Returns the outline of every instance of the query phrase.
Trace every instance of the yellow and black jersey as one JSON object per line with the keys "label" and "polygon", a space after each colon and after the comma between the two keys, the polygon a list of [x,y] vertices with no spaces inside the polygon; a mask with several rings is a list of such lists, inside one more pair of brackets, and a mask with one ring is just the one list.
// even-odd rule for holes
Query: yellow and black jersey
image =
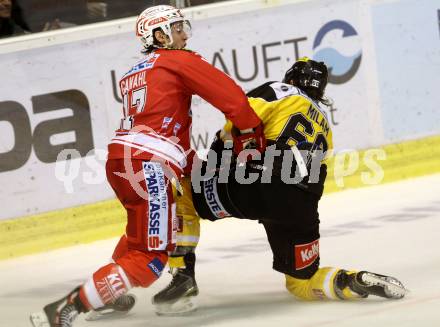
{"label": "yellow and black jersey", "polygon": [[[316,102],[311,99],[303,92],[299,89],[289,84],[278,82],[268,82],[247,93],[250,105],[262,121],[264,126],[264,132],[269,144],[274,142],[279,143],[284,143],[290,146],[296,146],[303,149],[304,142],[308,144],[311,150],[320,150],[326,152],[333,149],[332,133],[331,128],[326,115]],[[232,128],[232,124],[229,120],[223,128],[224,138],[229,138],[230,132]]]}
{"label": "yellow and black jersey", "polygon": [[[304,177],[302,181],[296,184],[298,187],[321,196],[323,191],[324,183],[327,174],[325,161],[333,147],[332,134],[331,128],[326,115],[319,105],[298,88],[291,85],[279,82],[268,82],[251,91],[247,94],[250,105],[262,121],[264,126],[264,133],[266,137],[268,146],[275,144],[277,149],[297,152],[301,157],[302,164],[298,160],[298,156],[292,157],[292,176],[296,171],[296,166],[303,167]],[[276,157],[273,166],[272,175],[281,176],[285,158],[283,154]],[[232,122],[228,121],[219,135],[223,142],[231,137]],[[259,167],[264,170],[264,160],[249,163],[249,167]],[[313,158],[317,158],[322,165],[313,166]],[[319,175],[313,173],[319,171]],[[320,168],[312,171],[313,168]]]}

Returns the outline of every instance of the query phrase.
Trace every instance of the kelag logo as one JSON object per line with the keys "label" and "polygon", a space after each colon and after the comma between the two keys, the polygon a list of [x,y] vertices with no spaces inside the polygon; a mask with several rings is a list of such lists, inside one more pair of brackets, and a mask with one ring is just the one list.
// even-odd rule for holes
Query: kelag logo
{"label": "kelag logo", "polygon": [[325,24],[318,32],[313,43],[313,49],[320,47],[313,55],[313,59],[317,61],[322,61],[326,63],[329,68],[329,82],[335,84],[341,84],[350,80],[356,73],[360,65],[362,54],[361,49],[351,56],[346,56],[340,53],[336,48],[337,47],[340,51],[344,42],[341,43],[341,47],[333,42],[332,46],[326,46],[325,37],[331,32],[335,30],[342,30],[342,41],[346,38],[353,37],[358,35],[355,29],[347,22],[340,20],[334,20]]}

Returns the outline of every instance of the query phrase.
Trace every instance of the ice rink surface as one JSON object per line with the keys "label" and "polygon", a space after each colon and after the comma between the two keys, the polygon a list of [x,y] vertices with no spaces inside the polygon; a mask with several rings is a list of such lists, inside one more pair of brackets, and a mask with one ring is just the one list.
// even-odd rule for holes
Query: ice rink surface
{"label": "ice rink surface", "polygon": [[[171,276],[164,272],[162,278],[150,288],[134,290],[139,302],[130,314],[120,319],[88,322],[81,315],[74,326],[146,327],[151,326],[253,326],[310,327],[314,326],[387,327],[433,327],[440,326],[440,201],[440,174],[425,177],[389,184],[341,192],[325,196],[320,203],[321,231],[321,265],[345,268],[363,269],[394,276],[401,280],[411,292],[403,300],[391,301],[373,297],[362,301],[302,302],[294,299],[284,288],[284,276],[271,269],[272,258],[263,227],[256,222],[231,219],[215,223],[207,222],[202,223],[202,235],[198,253],[197,278],[201,293],[198,297],[199,309],[191,315],[180,317],[160,317],[155,315],[150,303],[151,296],[169,282]],[[113,239],[0,262],[0,327],[30,326],[28,316],[30,312],[39,311],[43,305],[58,299],[86,279],[99,267],[107,262],[117,241]]]}

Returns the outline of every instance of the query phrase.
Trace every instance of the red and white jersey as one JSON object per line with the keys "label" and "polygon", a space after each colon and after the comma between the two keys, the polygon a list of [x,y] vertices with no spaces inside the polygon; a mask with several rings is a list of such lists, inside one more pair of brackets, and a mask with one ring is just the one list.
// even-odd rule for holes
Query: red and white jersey
{"label": "red and white jersey", "polygon": [[153,156],[159,156],[182,170],[187,166],[187,154],[190,149],[191,126],[192,122],[190,108],[192,95],[196,94],[217,108],[240,129],[252,128],[259,124],[260,120],[251,108],[243,91],[231,78],[211,65],[198,54],[187,50],[157,49],[149,54],[124,75],[119,84],[123,101],[123,117],[120,128],[116,133],[109,146],[109,159],[115,159],[127,157],[150,160]]}

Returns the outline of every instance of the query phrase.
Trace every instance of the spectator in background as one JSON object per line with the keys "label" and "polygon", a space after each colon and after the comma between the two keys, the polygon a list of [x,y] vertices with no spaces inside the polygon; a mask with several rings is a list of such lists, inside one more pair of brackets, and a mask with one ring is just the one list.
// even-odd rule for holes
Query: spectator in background
{"label": "spectator in background", "polygon": [[223,0],[186,0],[186,5],[187,7],[192,6],[190,7],[195,6],[203,5],[219,2],[225,1]]}
{"label": "spectator in background", "polygon": [[88,0],[87,6],[88,10],[88,16],[90,20],[95,22],[98,21],[109,20],[122,18],[139,15],[137,14],[142,11],[146,8],[150,6],[164,4],[169,4],[171,1],[163,0],[94,0]]}
{"label": "spectator in background", "polygon": [[69,27],[85,24],[89,22],[87,12],[87,0],[19,0],[20,4],[23,9],[23,14],[27,21],[32,32],[37,32]]}
{"label": "spectator in background", "polygon": [[15,1],[16,0],[0,0],[0,38],[21,35],[27,32],[29,32],[29,28],[23,19],[21,9]]}
{"label": "spectator in background", "polygon": [[141,11],[150,6],[161,5],[166,5],[170,4],[176,7],[180,8],[194,6],[196,5],[212,3],[220,1],[221,0],[88,0],[87,6],[88,10],[88,16],[90,21],[93,22],[116,19],[135,16]]}
{"label": "spectator in background", "polygon": [[88,17],[91,22],[97,22],[101,21],[106,20],[108,16],[107,9],[108,5],[106,2],[97,0],[88,0],[87,5]]}
{"label": "spectator in background", "polygon": [[187,7],[210,3],[219,2],[219,0],[62,0],[0,0],[0,37],[15,35],[19,35],[28,32],[36,32],[52,30],[90,23],[135,16],[147,7],[155,5],[168,4],[172,3],[177,7]]}

